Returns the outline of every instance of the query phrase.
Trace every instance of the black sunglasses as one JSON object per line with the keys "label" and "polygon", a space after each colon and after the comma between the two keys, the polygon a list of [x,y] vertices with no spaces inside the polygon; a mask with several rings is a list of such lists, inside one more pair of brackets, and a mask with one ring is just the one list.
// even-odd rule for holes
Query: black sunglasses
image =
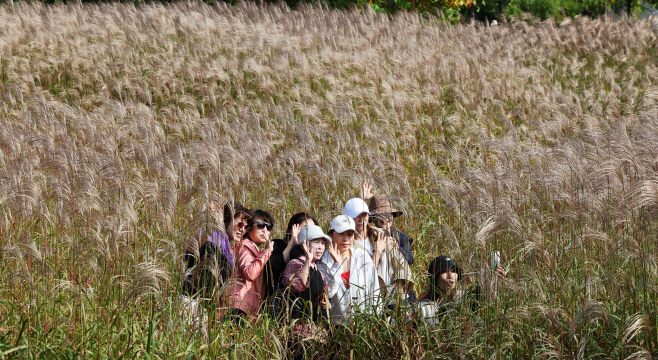
{"label": "black sunglasses", "polygon": [[267,228],[268,231],[272,231],[274,225],[272,224],[260,221],[255,223],[257,226],[259,230],[263,230],[263,229]]}
{"label": "black sunglasses", "polygon": [[375,215],[369,218],[373,221],[379,220],[386,221],[392,221],[394,217],[392,213],[383,213]]}

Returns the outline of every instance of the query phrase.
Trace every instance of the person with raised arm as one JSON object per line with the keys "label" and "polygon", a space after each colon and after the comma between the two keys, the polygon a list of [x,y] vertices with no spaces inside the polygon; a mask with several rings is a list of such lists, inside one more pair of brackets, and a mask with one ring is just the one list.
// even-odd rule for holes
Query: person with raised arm
{"label": "person with raised arm", "polygon": [[373,184],[365,179],[360,188],[360,197],[365,201],[369,201],[369,208],[371,215],[370,220],[376,227],[384,229],[387,235],[395,239],[399,246],[400,251],[406,259],[409,266],[414,265],[414,258],[412,246],[414,240],[406,234],[396,229],[393,225],[394,219],[403,215],[403,212],[396,209],[392,204],[390,197],[386,195],[376,195],[372,190]]}
{"label": "person with raised arm", "polygon": [[390,278],[388,273],[387,260],[385,250],[384,236],[383,232],[377,232],[368,224],[370,214],[368,205],[360,198],[352,198],[344,206],[343,214],[351,218],[355,224],[355,232],[354,241],[352,246],[363,250],[369,255],[377,267],[382,278],[383,284],[387,285],[390,284]]}
{"label": "person with raised arm", "polygon": [[389,297],[391,301],[397,302],[398,298],[403,297],[402,301],[406,303],[406,295],[413,287],[412,275],[407,262],[400,252],[396,241],[392,238],[386,235],[383,229],[379,229],[371,226],[369,222],[370,211],[368,206],[362,198],[352,198],[346,204],[344,208],[344,214],[348,216],[354,220],[356,233],[353,247],[364,250],[371,258],[377,269],[382,292],[382,296]]}
{"label": "person with raised arm", "polygon": [[294,225],[291,232],[293,236],[298,237],[298,243],[290,252],[290,258],[282,278],[282,285],[290,291],[290,317],[293,323],[291,345],[294,359],[310,358],[310,354],[305,350],[305,343],[312,339],[324,343],[327,338],[327,331],[321,324],[323,320],[328,320],[327,311],[327,281],[324,274],[319,270],[317,264],[331,243],[331,238],[325,234],[318,225],[309,225],[302,227]]}
{"label": "person with raised arm", "polygon": [[[290,254],[292,250],[298,243],[297,235],[293,232],[293,228],[297,225],[297,229],[312,225],[317,225],[316,219],[303,211],[292,216],[289,221],[283,239],[276,239],[272,240],[273,244],[273,250],[268,264],[271,268],[272,274],[266,273],[267,297],[271,297],[280,287],[282,280],[282,275],[287,265],[291,258]],[[279,299],[274,299],[272,302],[273,314],[275,318],[279,314]]]}
{"label": "person with raised arm", "polygon": [[[413,239],[392,226],[394,218],[401,216],[403,212],[396,209],[387,195],[376,195],[372,190],[372,183],[366,180],[364,180],[360,188],[360,198],[365,201],[369,200],[369,222],[374,225],[372,228],[376,232],[383,232],[386,245],[385,254],[382,258],[388,266],[387,272],[389,281],[387,282],[388,290],[388,295],[400,295],[405,304],[413,304],[416,300],[416,295],[413,288],[414,284],[410,267],[414,262],[413,251],[411,247]],[[379,268],[382,275],[386,273],[380,264]]]}
{"label": "person with raised arm", "polygon": [[[246,231],[236,250],[237,258],[237,266],[229,285],[228,294],[228,300],[224,309],[236,324],[241,325],[244,317],[256,317],[260,312],[261,303],[266,292],[263,276],[263,272],[273,250],[273,244],[270,240],[270,234],[274,226],[274,218],[268,212],[261,210],[254,210],[252,217],[248,219]],[[264,250],[259,250],[259,246],[264,246]]]}
{"label": "person with raised arm", "polygon": [[341,323],[350,321],[350,317],[358,312],[373,313],[380,313],[382,308],[382,300],[380,296],[380,282],[376,267],[371,257],[363,248],[353,248],[356,231],[355,222],[350,216],[340,215],[332,220],[328,233],[331,238],[332,242],[328,250],[322,257],[318,266],[327,279],[332,321]]}

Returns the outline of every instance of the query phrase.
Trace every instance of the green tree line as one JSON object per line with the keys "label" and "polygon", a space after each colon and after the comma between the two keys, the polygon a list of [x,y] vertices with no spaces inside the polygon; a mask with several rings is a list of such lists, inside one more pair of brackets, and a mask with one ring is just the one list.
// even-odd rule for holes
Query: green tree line
{"label": "green tree line", "polygon": [[[476,17],[482,20],[486,18],[493,19],[499,17],[503,14],[509,16],[519,15],[525,13],[530,13],[535,16],[543,19],[550,18],[560,19],[566,17],[574,17],[578,15],[583,15],[594,17],[613,12],[617,14],[621,14],[625,13],[632,16],[651,11],[651,7],[656,5],[658,1],[654,0],[645,1],[641,0],[481,0],[475,7]],[[463,12],[464,9],[459,9]]]}
{"label": "green tree line", "polygon": [[[658,4],[658,0],[264,0],[268,2],[286,1],[287,5],[293,8],[303,3],[324,4],[328,7],[343,9],[354,7],[370,7],[376,11],[390,12],[401,11],[414,11],[433,14],[442,14],[451,22],[473,19],[484,21],[490,21],[504,19],[529,13],[540,19],[554,18],[558,20],[579,15],[594,17],[612,13],[634,16],[653,10]],[[50,3],[64,3],[77,0],[35,0]],[[147,3],[155,0],[119,0],[123,2]],[[203,0],[207,2],[224,1],[233,4],[239,0]],[[96,3],[105,2],[109,0],[80,0],[84,2]],[[167,2],[177,0],[156,0]],[[250,1],[264,1],[262,0],[246,0]]]}

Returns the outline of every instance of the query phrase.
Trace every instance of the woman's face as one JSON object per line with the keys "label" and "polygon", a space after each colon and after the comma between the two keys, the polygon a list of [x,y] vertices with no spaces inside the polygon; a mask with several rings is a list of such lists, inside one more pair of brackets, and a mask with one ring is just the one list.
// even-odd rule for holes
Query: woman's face
{"label": "woman's face", "polygon": [[253,241],[258,244],[263,244],[269,241],[270,233],[273,225],[268,223],[262,219],[256,218],[251,229],[248,231],[249,238]]}
{"label": "woman's face", "polygon": [[378,215],[375,219],[375,225],[380,228],[387,230],[392,226],[393,218],[394,217],[390,214],[380,214],[382,215]]}
{"label": "woman's face", "polygon": [[436,285],[443,293],[447,293],[455,289],[458,279],[458,273],[452,270],[454,269],[449,269],[448,271],[441,274],[436,279]]}
{"label": "woman's face", "polygon": [[320,238],[318,239],[314,239],[310,241],[308,245],[309,249],[310,250],[313,257],[313,262],[320,260],[320,259],[324,253],[326,248],[325,240],[324,238]]}
{"label": "woman's face", "polygon": [[244,213],[238,213],[235,217],[231,225],[231,234],[230,232],[231,240],[234,242],[242,238],[245,232],[246,228],[246,221]]}
{"label": "woman's face", "polygon": [[354,217],[355,224],[355,228],[357,233],[361,233],[363,231],[364,227],[368,222],[369,221],[369,217],[368,213],[364,212],[359,215],[355,218]]}
{"label": "woman's face", "polygon": [[342,233],[338,233],[337,231],[333,231],[330,237],[332,238],[332,242],[338,246],[338,250],[341,252],[347,251],[352,245],[354,240],[355,232],[351,230],[347,230]]}

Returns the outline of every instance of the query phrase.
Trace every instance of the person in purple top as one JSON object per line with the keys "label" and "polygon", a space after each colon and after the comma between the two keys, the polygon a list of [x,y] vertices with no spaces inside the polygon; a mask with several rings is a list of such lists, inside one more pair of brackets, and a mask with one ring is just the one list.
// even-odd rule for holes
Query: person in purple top
{"label": "person in purple top", "polygon": [[[220,287],[231,276],[235,263],[234,246],[241,239],[245,232],[247,219],[251,217],[251,212],[238,202],[230,202],[225,205],[223,215],[224,231],[216,230],[209,235],[205,230],[200,231],[189,243],[183,258],[186,268],[183,278],[182,290],[185,295],[196,298],[210,298],[219,283]],[[209,208],[210,214],[217,220],[219,215],[213,202]]]}

